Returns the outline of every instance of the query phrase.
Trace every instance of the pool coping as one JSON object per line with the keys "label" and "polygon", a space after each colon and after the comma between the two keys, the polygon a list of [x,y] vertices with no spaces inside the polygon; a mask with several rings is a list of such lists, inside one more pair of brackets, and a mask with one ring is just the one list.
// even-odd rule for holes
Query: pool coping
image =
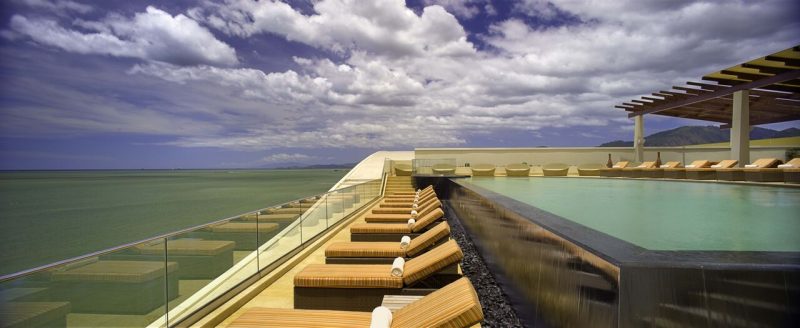
{"label": "pool coping", "polygon": [[643,266],[653,267],[657,266],[687,268],[723,268],[800,270],[800,252],[748,251],[688,251],[682,250],[676,251],[650,250],[574,222],[562,217],[479,186],[467,183],[462,179],[451,178],[450,181],[461,187],[473,191],[504,208],[591,252],[618,267],[624,266],[628,267]]}

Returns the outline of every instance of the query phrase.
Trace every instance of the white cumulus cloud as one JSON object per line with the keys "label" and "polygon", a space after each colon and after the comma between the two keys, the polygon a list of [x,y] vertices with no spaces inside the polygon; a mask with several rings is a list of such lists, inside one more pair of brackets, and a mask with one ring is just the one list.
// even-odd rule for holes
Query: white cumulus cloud
{"label": "white cumulus cloud", "polygon": [[96,54],[136,58],[182,65],[204,64],[229,66],[237,64],[236,52],[233,48],[217,39],[206,29],[190,18],[182,14],[174,16],[154,7],[147,7],[145,12],[135,14],[131,19],[114,14],[101,21],[86,21],[78,20],[74,23],[84,30],[63,27],[53,19],[15,15],[11,18],[10,26],[13,31],[26,36],[38,43],[59,48],[69,52],[85,54]]}

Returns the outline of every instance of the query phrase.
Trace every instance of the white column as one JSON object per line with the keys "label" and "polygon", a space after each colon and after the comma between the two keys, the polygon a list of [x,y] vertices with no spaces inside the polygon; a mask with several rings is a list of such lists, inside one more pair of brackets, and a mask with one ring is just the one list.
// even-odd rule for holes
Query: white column
{"label": "white column", "polygon": [[635,126],[634,129],[634,162],[644,162],[644,136],[643,115],[638,115],[634,117]]}
{"label": "white column", "polygon": [[750,153],[749,145],[750,141],[749,134],[750,129],[749,114],[749,90],[738,91],[733,94],[733,105],[730,135],[730,139],[731,159],[738,160],[740,168],[751,161],[749,157]]}

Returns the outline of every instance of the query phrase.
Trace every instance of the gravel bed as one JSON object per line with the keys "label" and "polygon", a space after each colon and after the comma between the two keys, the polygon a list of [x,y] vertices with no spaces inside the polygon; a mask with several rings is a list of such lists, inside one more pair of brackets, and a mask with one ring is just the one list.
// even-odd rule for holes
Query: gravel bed
{"label": "gravel bed", "polygon": [[459,220],[455,219],[450,215],[447,221],[451,227],[451,236],[458,243],[464,254],[461,266],[464,275],[468,277],[474,286],[479,297],[484,315],[484,320],[481,324],[481,327],[522,327],[507,297],[500,288],[472,241],[465,231]]}

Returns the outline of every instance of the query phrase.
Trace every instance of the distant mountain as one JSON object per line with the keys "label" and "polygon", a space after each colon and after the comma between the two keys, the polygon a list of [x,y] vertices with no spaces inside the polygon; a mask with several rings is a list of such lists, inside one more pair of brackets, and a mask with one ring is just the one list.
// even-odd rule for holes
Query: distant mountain
{"label": "distant mountain", "polygon": [[[645,137],[645,146],[678,146],[727,142],[729,141],[730,133],[727,129],[724,130],[715,126],[684,126],[670,130],[659,132]],[[752,140],[800,136],[800,129],[794,128],[790,128],[780,131],[758,127],[752,127],[750,133],[750,139]],[[633,147],[633,141],[627,141],[618,140],[609,142],[600,145],[600,147]]]}

